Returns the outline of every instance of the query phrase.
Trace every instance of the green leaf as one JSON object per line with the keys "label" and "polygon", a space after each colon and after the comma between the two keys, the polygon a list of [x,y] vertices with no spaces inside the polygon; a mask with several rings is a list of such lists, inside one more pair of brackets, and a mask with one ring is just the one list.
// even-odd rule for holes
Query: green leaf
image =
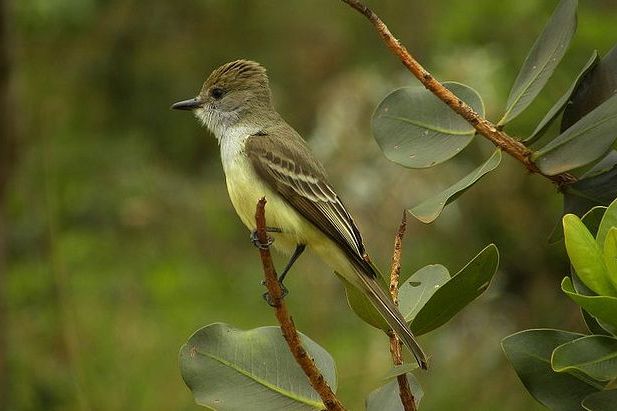
{"label": "green leaf", "polygon": [[585,179],[591,177],[602,174],[612,169],[617,163],[617,151],[613,149],[608,152],[606,156],[593,165],[591,168],[581,175],[581,179]]}
{"label": "green leaf", "polygon": [[599,246],[603,246],[605,242],[605,238],[609,230],[613,227],[617,227],[617,200],[613,200],[606,210],[598,228],[596,238]]}
{"label": "green leaf", "polygon": [[[396,163],[408,168],[422,168],[431,167],[449,159],[464,149],[474,137],[475,130],[468,122],[454,112],[434,95],[423,87],[404,87],[392,92],[380,103],[372,117],[372,129],[374,137],[387,158]],[[463,84],[452,82],[447,82],[443,84],[460,99],[464,101],[480,114],[484,116],[484,106],[481,98],[475,90]]]}
{"label": "green leaf", "polygon": [[617,404],[617,390],[608,390],[589,395],[583,400],[582,405],[585,410],[590,411],[615,411],[615,404]]}
{"label": "green leaf", "polygon": [[617,94],[611,97],[557,137],[532,155],[532,159],[543,173],[549,175],[554,175],[583,166],[603,156],[611,147],[617,136]]}
{"label": "green leaf", "polygon": [[[583,319],[588,328],[591,333],[595,334],[610,335],[614,328],[604,323],[600,324],[600,321],[587,312],[584,308],[580,307]],[[580,281],[573,268],[571,266],[571,283],[573,286],[573,290],[578,294],[586,296],[594,296],[597,295]]]}
{"label": "green leaf", "polygon": [[546,130],[560,113],[563,111],[575,90],[576,90],[581,81],[598,63],[600,59],[597,50],[594,50],[592,55],[578,75],[573,83],[570,87],[554,105],[540,122],[536,128],[528,138],[524,140],[527,145],[531,144],[537,140]]}
{"label": "green leaf", "polygon": [[581,219],[581,220],[585,225],[590,232],[591,233],[597,233],[602,220],[606,212],[607,208],[606,206],[595,206],[586,213]]}
{"label": "green leaf", "polygon": [[563,344],[581,337],[581,334],[549,329],[534,329],[519,332],[509,336],[502,340],[502,348],[517,373],[519,378],[526,388],[535,399],[549,408],[554,410],[567,411],[579,411],[581,401],[590,394],[599,391],[599,388],[568,373],[557,373],[552,370],[550,359],[554,349]]}
{"label": "green leaf", "polygon": [[429,223],[435,220],[439,215],[447,204],[453,201],[462,194],[487,173],[495,169],[499,164],[501,160],[501,150],[497,149],[486,162],[481,165],[455,184],[451,186],[437,195],[426,200],[408,211],[419,220],[425,223]]}
{"label": "green leaf", "polygon": [[588,74],[580,83],[572,95],[571,102],[567,105],[562,118],[561,133],[578,121],[585,115],[591,111],[617,92],[617,45],[611,51],[604,56],[601,60]]}
{"label": "green leaf", "polygon": [[[366,402],[366,411],[404,411],[404,409],[400,398],[398,382],[393,380],[373,391],[369,395]],[[423,396],[423,390],[413,374],[408,373],[407,376],[416,406],[417,409]]]}
{"label": "green leaf", "polygon": [[566,372],[574,370],[579,371],[598,381],[609,381],[617,377],[617,338],[601,335],[592,335],[590,336],[585,336],[558,346],[553,352],[551,362],[553,370],[557,372]]}
{"label": "green leaf", "polygon": [[583,295],[575,292],[571,279],[569,277],[565,277],[562,281],[561,286],[562,291],[578,305],[586,310],[590,314],[600,321],[602,326],[606,324],[614,330],[617,329],[617,297],[607,296],[593,296]]}
{"label": "green leaf", "polygon": [[422,268],[415,273],[399,287],[399,309],[408,322],[414,319],[416,315],[437,290],[451,278],[447,269],[443,265],[436,264],[426,266]]}
{"label": "green leaf", "polygon": [[410,373],[415,370],[419,368],[417,362],[410,363],[405,363],[400,365],[396,365],[391,368],[382,378],[382,380],[387,381],[397,377],[399,375]]}
{"label": "green leaf", "polygon": [[581,314],[589,332],[593,334],[602,335],[610,335],[610,331],[602,327],[599,323],[595,317],[594,317],[581,307],[580,310]]}
{"label": "green leaf", "polygon": [[510,92],[506,105],[506,110],[498,125],[503,125],[509,122],[526,109],[537,96],[551,76],[564,55],[576,28],[576,18],[577,0],[561,0],[549,21],[535,42],[527,56]]}
{"label": "green leaf", "polygon": [[578,217],[572,214],[568,214],[563,217],[565,243],[568,255],[577,275],[585,285],[599,295],[617,295],[617,291],[609,280],[601,251],[595,239]]}
{"label": "green leaf", "polygon": [[379,313],[364,293],[363,293],[356,287],[339,275],[339,278],[343,279],[343,284],[344,282],[348,305],[351,307],[355,314],[365,322],[374,327],[380,329],[387,331],[391,328]]}
{"label": "green leaf", "polygon": [[617,196],[617,165],[609,170],[600,174],[583,178],[572,184],[567,185],[562,188],[564,196],[564,213],[572,213],[578,215],[582,215],[595,206],[608,206]]}
{"label": "green leaf", "polygon": [[[186,384],[192,392],[197,403],[215,410],[242,410],[259,408],[261,410],[309,410],[325,408],[319,396],[310,385],[308,379],[292,356],[283,338],[279,327],[263,327],[245,331],[236,329],[226,324],[216,323],[202,328],[193,334],[180,350],[179,361],[182,376]],[[332,389],[336,390],[335,364],[329,353],[303,334],[299,335],[307,351],[313,359]]]}
{"label": "green leaf", "polygon": [[485,248],[447,282],[436,290],[430,299],[420,310],[413,320],[410,326],[415,335],[421,335],[433,330],[446,323],[468,304],[474,300],[487,289],[497,269],[499,260],[499,254],[495,245],[491,244]]}
{"label": "green leaf", "polygon": [[[583,223],[591,233],[597,233],[599,225],[606,209],[606,206],[595,206],[585,212],[581,219]],[[549,239],[549,243],[554,243],[563,240],[563,225],[560,218],[559,223],[554,227]],[[564,214],[570,213],[580,215],[570,210],[566,211],[564,209]]]}
{"label": "green leaf", "polygon": [[617,227],[612,227],[608,232],[605,238],[604,247],[604,260],[607,271],[608,276],[614,287],[617,289]]}

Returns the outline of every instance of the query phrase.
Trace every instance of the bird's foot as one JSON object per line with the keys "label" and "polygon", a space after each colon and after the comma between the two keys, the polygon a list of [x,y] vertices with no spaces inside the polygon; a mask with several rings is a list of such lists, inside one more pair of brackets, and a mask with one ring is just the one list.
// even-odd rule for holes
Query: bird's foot
{"label": "bird's foot", "polygon": [[257,232],[257,230],[253,230],[250,236],[250,239],[254,246],[258,248],[259,249],[267,249],[273,244],[274,240],[272,237],[267,236],[266,238],[266,242],[262,243],[258,237]]}
{"label": "bird's foot", "polygon": [[[272,297],[269,292],[265,292],[262,296],[265,301],[272,307],[276,306]],[[281,282],[279,280],[279,285],[281,289],[281,300],[285,298],[288,295],[289,291],[285,285]],[[260,283],[265,286],[265,280],[264,280]]]}
{"label": "bird's foot", "polygon": [[[258,237],[257,230],[253,230],[250,235],[250,239],[254,246],[260,249],[266,249],[270,247],[274,241],[274,239],[268,236],[265,244],[260,241]],[[279,228],[275,227],[266,227],[266,232],[272,232],[279,233],[283,231]]]}

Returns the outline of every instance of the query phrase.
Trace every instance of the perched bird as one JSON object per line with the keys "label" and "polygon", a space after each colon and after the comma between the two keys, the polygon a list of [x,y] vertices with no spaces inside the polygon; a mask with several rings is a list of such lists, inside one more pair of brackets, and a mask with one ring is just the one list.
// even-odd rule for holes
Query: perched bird
{"label": "perched bird", "polygon": [[370,302],[411,351],[422,369],[427,367],[426,356],[412,334],[404,318],[378,281],[378,272],[370,262],[360,234],[351,216],[329,183],[324,168],[314,156],[301,136],[285,122],[273,106],[268,78],[264,67],[254,61],[238,60],[223,65],[212,72],[195,98],[175,103],[170,108],[191,111],[214,134],[220,146],[220,153],[230,199],[242,222],[251,230],[255,229],[255,209],[257,201],[264,196],[267,200],[266,221],[276,249],[292,255],[280,278],[281,282],[295,261],[307,247],[313,250],[337,273],[367,296]]}

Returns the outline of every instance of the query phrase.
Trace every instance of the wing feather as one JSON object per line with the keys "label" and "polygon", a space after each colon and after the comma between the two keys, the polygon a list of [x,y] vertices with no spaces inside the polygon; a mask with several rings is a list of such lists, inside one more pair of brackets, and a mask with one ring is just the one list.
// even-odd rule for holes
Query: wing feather
{"label": "wing feather", "polygon": [[[338,196],[328,183],[321,165],[315,160],[303,141],[299,144],[283,144],[274,140],[276,136],[261,133],[248,138],[245,149],[255,171],[293,207],[301,214],[338,244],[350,257],[366,269],[365,251],[361,236],[351,216],[346,209]],[[370,274],[374,271],[370,269],[365,271]],[[310,162],[306,161],[307,155]]]}

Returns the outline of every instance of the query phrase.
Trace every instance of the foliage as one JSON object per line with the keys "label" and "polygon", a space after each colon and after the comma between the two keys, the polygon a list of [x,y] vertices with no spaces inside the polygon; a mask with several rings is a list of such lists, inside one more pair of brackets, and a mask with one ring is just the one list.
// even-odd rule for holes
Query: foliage
{"label": "foliage", "polygon": [[[225,324],[218,323],[207,326],[197,331],[180,350],[180,367],[184,381],[194,394],[198,404],[214,409],[229,410],[249,409],[257,403],[264,410],[295,409],[299,410],[316,409],[323,409],[324,405],[291,355],[278,327],[263,327],[247,331],[238,330]],[[332,389],[336,391],[336,378],[333,359],[324,349],[302,334],[301,338],[308,353],[314,360]]]}
{"label": "foliage", "polygon": [[[545,176],[573,171],[581,179],[561,189],[571,194],[575,191],[574,184],[588,184],[588,190],[598,190],[599,186],[613,183],[610,173],[614,165],[603,161],[617,137],[617,88],[609,94],[580,97],[585,85],[597,76],[599,64],[612,65],[610,55],[600,61],[595,52],[568,90],[540,121],[532,134],[524,140],[529,146],[535,142],[539,147],[532,150],[530,158]],[[419,86],[397,89],[385,97],[373,114],[372,129],[375,138],[386,157],[397,164],[410,168],[428,168],[444,162],[460,153],[474,139],[475,129],[427,90]],[[556,409],[565,409],[581,402],[601,388],[596,379],[600,377],[599,368],[606,372],[606,365],[580,367],[575,353],[583,347],[592,347],[598,359],[613,348],[605,343],[608,338],[584,340],[581,335],[554,330],[532,330],[507,337],[503,345],[523,382],[538,400]],[[415,335],[421,335],[440,327],[486,290],[498,266],[498,251],[493,244],[483,250],[451,279],[441,265],[425,266],[400,285],[399,296],[401,309]],[[505,111],[496,126],[503,127],[521,114],[538,96],[564,56],[576,29],[577,0],[561,0],[551,18],[529,52],[510,91]],[[576,216],[568,214],[564,218],[565,243],[573,265],[583,283],[601,296],[617,297],[617,271],[613,282],[610,272],[617,267],[613,260],[617,255],[612,247],[617,244],[617,229],[609,230],[604,243],[599,245]],[[445,207],[500,164],[501,152],[498,148],[488,160],[451,187],[411,209],[411,214],[426,224],[434,221]],[[362,293],[350,284],[346,284],[348,302],[357,315],[370,325],[388,331],[387,325]],[[448,82],[444,86],[484,117],[484,102],[478,93],[470,87],[456,82]],[[397,405],[395,384],[392,382],[373,393],[368,400],[368,408],[377,409],[376,403]],[[569,102],[590,107],[588,111],[570,109],[562,118],[562,132],[555,137],[547,133],[549,126]],[[607,205],[606,199],[586,198],[589,204],[578,211],[584,212],[596,205]],[[560,372],[558,380],[545,382],[545,373]],[[579,168],[592,163],[593,176],[586,176]],[[200,387],[208,387],[202,382],[205,375],[195,374]],[[550,353],[558,353],[550,369]],[[235,392],[243,396],[248,395],[241,386]],[[599,232],[606,223],[602,219]],[[601,303],[598,311],[606,310]],[[612,361],[612,356],[603,361]]]}
{"label": "foliage", "polygon": [[590,333],[586,335],[558,330],[526,330],[505,338],[502,343],[505,352],[528,391],[540,402],[554,410],[573,410],[608,411],[614,409],[617,387],[617,290],[614,286],[617,281],[617,243],[614,238],[617,233],[617,199],[606,210],[594,236],[581,220],[573,214],[567,214],[563,219],[566,247],[572,266],[572,277],[565,277],[562,283],[562,291],[580,306]]}
{"label": "foliage", "polygon": [[[7,321],[2,329],[8,361],[8,395],[0,398],[0,408],[19,410],[199,410],[180,377],[174,355],[190,334],[202,325],[223,320],[244,331],[273,321],[269,307],[263,303],[255,254],[226,197],[216,143],[188,117],[168,112],[169,103],[194,92],[208,69],[238,57],[254,58],[268,66],[277,109],[309,142],[359,224],[373,258],[380,263],[390,258],[391,227],[402,206],[413,206],[484,162],[493,150],[475,142],[442,166],[411,173],[387,161],[367,133],[369,115],[389,90],[411,85],[400,64],[385,56],[382,44],[358,17],[331,1],[281,2],[274,11],[255,2],[213,0],[179,3],[160,0],[38,0],[13,2],[10,19],[15,61],[13,114],[19,127],[19,147],[8,188],[5,225],[0,230],[8,251],[7,282],[0,285]],[[421,338],[433,356],[431,373],[417,373],[426,390],[422,410],[458,409],[495,410],[539,409],[531,397],[523,395],[495,340],[532,321],[559,324],[573,308],[558,306],[547,285],[562,263],[559,247],[541,247],[558,207],[553,188],[520,172],[517,164],[507,159],[460,201],[452,202],[433,226],[414,225],[404,253],[403,278],[437,260],[455,272],[486,244],[495,242],[500,247],[500,275],[486,294],[443,326]],[[437,0],[416,8],[406,1],[372,2],[401,40],[439,76],[468,83],[483,96],[488,117],[498,118],[526,49],[556,3],[527,0],[516,2]],[[360,409],[389,365],[383,333],[365,325],[348,311],[339,282],[316,260],[308,256],[289,277],[289,302],[297,325],[335,357],[340,384],[336,395],[351,409]],[[538,98],[506,127],[515,134],[526,137],[565,90],[593,49],[609,50],[616,14],[615,2],[603,0],[581,6],[578,33],[562,63]],[[607,205],[614,196],[616,170],[604,174],[600,162],[590,170],[580,170],[587,177],[564,190],[566,205],[587,207],[588,196]],[[559,129],[559,115],[538,138],[539,147]],[[611,90],[603,81],[591,82],[590,94]],[[594,79],[608,61],[607,54],[594,72]],[[607,63],[604,78],[615,73]]]}
{"label": "foliage", "polygon": [[[443,265],[431,265],[423,267],[415,273],[406,281],[399,285],[399,306],[415,335],[422,335],[442,326],[487,289],[498,266],[499,255],[496,246],[492,244],[484,249],[477,255],[458,272],[451,276]],[[350,306],[358,316],[373,326],[387,331],[389,327],[366,298],[351,285],[347,284],[346,289]]]}
{"label": "foliage", "polygon": [[[420,86],[397,89],[389,94],[378,106],[373,116],[372,129],[374,136],[387,158],[403,166],[411,168],[423,168],[435,166],[451,158],[460,152],[472,141],[475,130],[469,123],[456,114],[429,91]],[[484,115],[484,105],[478,93],[470,87],[459,83],[451,82],[443,84],[477,111],[480,115]]]}
{"label": "foliage", "polygon": [[[398,393],[399,387],[397,382],[394,378],[386,384],[376,389],[368,395],[366,402],[366,411],[403,411],[403,407],[399,398]],[[424,394],[420,385],[415,377],[413,373],[407,373],[406,375],[411,387],[416,407],[419,407],[422,398]]]}
{"label": "foliage", "polygon": [[[312,389],[302,372],[289,353],[281,354],[286,350],[278,327],[260,328],[242,332],[220,324],[212,324],[196,332],[183,347],[180,353],[180,364],[185,381],[199,404],[219,409],[241,409],[239,402],[246,398],[258,398],[259,404],[270,404],[284,402],[286,409],[303,409],[316,403],[310,396]],[[497,248],[490,244],[458,272],[450,277],[447,270],[442,265],[431,265],[419,270],[399,286],[399,305],[415,335],[425,334],[443,325],[486,290],[497,270],[499,258]],[[350,305],[357,315],[371,325],[386,330],[390,329],[368,300],[349,283],[346,288]],[[333,361],[324,349],[304,336],[308,351],[328,381],[336,381]],[[377,400],[385,404],[399,404],[397,384],[392,382],[378,389],[368,397],[367,402],[372,409],[377,409]],[[302,394],[290,394],[288,387],[278,388],[278,381],[303,390]],[[222,387],[216,382],[238,380],[231,385],[227,383]],[[418,382],[413,381],[414,391],[422,392]],[[336,383],[330,387],[336,392]],[[259,367],[256,372],[254,363],[258,363]],[[323,404],[316,404],[319,409]]]}
{"label": "foliage", "polygon": [[496,169],[501,161],[502,154],[500,149],[496,149],[494,153],[482,164],[456,183],[443,191],[439,194],[428,199],[410,209],[409,212],[416,218],[424,223],[429,223],[435,220],[443,210],[445,206],[461,195],[481,178],[488,173]]}
{"label": "foliage", "polygon": [[506,105],[506,110],[497,125],[505,125],[525,110],[538,95],[550,78],[559,63],[563,57],[574,34],[576,26],[576,16],[577,0],[562,0],[559,4],[550,20],[528,54],[510,92]]}
{"label": "foliage", "polygon": [[[581,178],[561,188],[567,211],[581,215],[596,205],[606,205],[617,195],[616,160],[611,148],[617,138],[617,90],[617,47],[601,59],[595,51],[568,90],[546,114],[531,134],[522,140],[528,145],[538,142],[539,147],[533,147],[531,158],[546,176],[572,171]],[[457,115],[451,113],[447,116],[438,111],[448,109],[442,103],[440,109],[432,108],[434,98],[428,91],[419,89],[413,95],[400,89],[387,96],[376,110],[372,121],[375,138],[388,158],[407,167],[417,168],[433,166],[456,155],[472,140],[473,130],[458,131]],[[510,92],[504,114],[496,125],[503,127],[525,110],[540,93],[564,56],[576,28],[577,0],[561,0],[553,15],[529,52]],[[493,157],[472,173],[439,194],[412,208],[412,214],[421,221],[428,223],[436,219],[443,207],[478,181],[480,177],[496,168],[499,162]],[[455,83],[458,89],[450,89],[483,116],[484,106],[479,95],[467,86]],[[555,136],[546,133],[550,125],[566,106],[560,134]],[[426,101],[418,99],[423,90]],[[591,163],[591,170],[580,169]]]}

